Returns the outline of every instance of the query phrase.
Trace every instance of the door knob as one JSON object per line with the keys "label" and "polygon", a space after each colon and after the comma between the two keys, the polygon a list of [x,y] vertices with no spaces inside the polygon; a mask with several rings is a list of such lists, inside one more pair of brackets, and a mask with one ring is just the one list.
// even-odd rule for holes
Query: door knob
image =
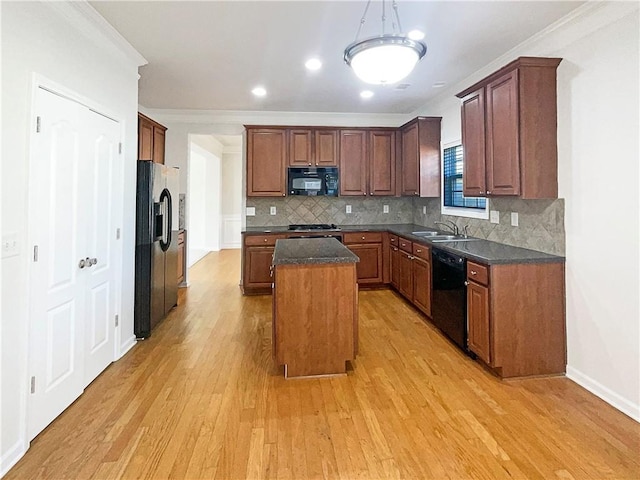
{"label": "door knob", "polygon": [[78,265],[80,269],[83,269],[85,266],[85,261],[86,260],[82,259],[80,260]]}

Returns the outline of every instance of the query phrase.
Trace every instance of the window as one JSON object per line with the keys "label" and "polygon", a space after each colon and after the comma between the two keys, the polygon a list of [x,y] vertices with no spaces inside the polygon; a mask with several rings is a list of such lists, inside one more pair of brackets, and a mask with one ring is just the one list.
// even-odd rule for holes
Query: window
{"label": "window", "polygon": [[487,199],[479,197],[464,197],[463,192],[463,150],[462,146],[458,141],[443,148],[442,209],[443,214],[453,215],[476,218],[488,218]]}

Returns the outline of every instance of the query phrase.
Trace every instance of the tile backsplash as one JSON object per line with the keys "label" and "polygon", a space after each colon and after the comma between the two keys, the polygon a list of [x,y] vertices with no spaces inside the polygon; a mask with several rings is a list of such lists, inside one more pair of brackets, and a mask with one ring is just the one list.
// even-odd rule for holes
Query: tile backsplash
{"label": "tile backsplash", "polygon": [[[451,220],[461,228],[465,225],[469,225],[469,235],[516,246],[558,255],[565,255],[564,206],[564,199],[546,200],[524,200],[517,198],[491,198],[490,209],[498,211],[500,216],[500,224],[494,224],[489,221],[440,214],[440,200],[435,198],[391,197],[313,197],[291,196],[282,198],[247,198],[247,207],[255,207],[255,216],[246,216],[246,223],[248,227],[312,223],[334,223],[340,225],[412,223],[432,228],[443,229],[434,225],[434,221]],[[517,212],[519,217],[518,227],[511,226],[511,212]],[[384,204],[389,206],[389,213],[383,213]],[[271,206],[276,208],[276,215],[270,215]],[[351,205],[351,214],[346,213],[346,205]],[[426,206],[426,214],[423,214],[423,206]]]}
{"label": "tile backsplash", "polygon": [[[460,228],[467,224],[469,235],[506,244],[535,250],[557,255],[565,256],[564,203],[564,199],[534,200],[525,200],[518,198],[490,198],[489,209],[499,211],[499,224],[492,223],[488,220],[484,220],[444,215],[440,214],[440,198],[430,199],[419,198],[414,200],[414,212],[413,223],[433,228],[441,228],[433,222],[445,220],[452,221]],[[511,212],[518,212],[518,227],[511,226]],[[426,215],[421,212],[426,205]]]}
{"label": "tile backsplash", "polygon": [[[289,196],[282,198],[247,198],[246,207],[255,207],[255,216],[246,216],[246,225],[250,227],[313,223],[332,223],[345,225],[360,224],[378,224],[411,223],[414,215],[413,198],[393,197],[330,197],[322,196],[318,197]],[[384,204],[389,206],[389,213],[383,213]],[[270,215],[271,206],[276,208],[276,215]],[[351,214],[346,213],[347,204],[351,206]]]}

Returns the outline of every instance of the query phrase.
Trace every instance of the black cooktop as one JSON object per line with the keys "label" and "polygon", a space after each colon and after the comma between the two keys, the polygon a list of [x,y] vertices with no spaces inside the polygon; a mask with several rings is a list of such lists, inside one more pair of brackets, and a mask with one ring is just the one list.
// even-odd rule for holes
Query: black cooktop
{"label": "black cooktop", "polygon": [[292,224],[288,226],[288,230],[298,231],[305,230],[338,230],[338,227],[334,224]]}

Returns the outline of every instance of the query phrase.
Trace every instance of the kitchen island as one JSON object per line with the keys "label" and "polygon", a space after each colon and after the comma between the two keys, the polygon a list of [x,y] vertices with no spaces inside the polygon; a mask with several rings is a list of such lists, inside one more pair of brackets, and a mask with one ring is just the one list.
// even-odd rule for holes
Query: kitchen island
{"label": "kitchen island", "polygon": [[356,359],[358,340],[358,291],[356,273],[357,256],[337,240],[333,238],[301,238],[297,239],[280,239],[276,241],[273,257],[273,304],[272,335],[273,354],[276,365],[284,365],[284,373],[286,378],[308,376],[346,374],[346,361]]}

